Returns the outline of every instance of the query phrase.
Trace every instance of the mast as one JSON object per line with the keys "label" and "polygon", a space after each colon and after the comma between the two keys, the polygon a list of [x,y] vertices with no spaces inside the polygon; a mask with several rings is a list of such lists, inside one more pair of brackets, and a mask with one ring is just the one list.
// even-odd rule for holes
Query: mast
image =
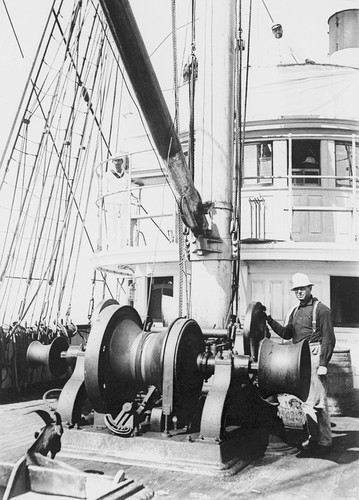
{"label": "mast", "polygon": [[204,200],[211,200],[213,205],[211,210],[212,234],[220,238],[221,243],[211,242],[208,253],[199,251],[192,263],[192,315],[203,328],[225,328],[231,299],[232,258],[230,227],[232,212],[232,190],[234,119],[234,78],[235,24],[235,1],[207,0],[203,2],[197,2],[198,8],[196,16],[202,21],[197,32],[198,60],[198,80],[196,84],[196,120],[195,183]]}

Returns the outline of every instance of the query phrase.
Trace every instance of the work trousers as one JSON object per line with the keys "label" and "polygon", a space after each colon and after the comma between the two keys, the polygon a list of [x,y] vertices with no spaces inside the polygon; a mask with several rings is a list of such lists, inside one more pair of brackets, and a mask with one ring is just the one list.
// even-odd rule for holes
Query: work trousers
{"label": "work trousers", "polygon": [[107,203],[107,242],[110,250],[115,250],[130,245],[130,210],[128,205],[115,203]]}
{"label": "work trousers", "polygon": [[332,443],[332,435],[329,411],[328,412],[327,391],[327,385],[326,376],[318,376],[317,371],[319,363],[321,347],[319,343],[310,344],[311,358],[311,384],[308,399],[302,403],[302,407],[303,411],[306,415],[309,435],[310,440],[316,442],[320,445],[325,446],[330,446]]}

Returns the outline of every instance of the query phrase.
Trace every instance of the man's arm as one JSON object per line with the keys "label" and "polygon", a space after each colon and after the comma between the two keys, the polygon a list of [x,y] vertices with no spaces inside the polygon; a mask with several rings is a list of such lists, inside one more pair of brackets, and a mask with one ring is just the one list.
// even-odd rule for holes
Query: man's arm
{"label": "man's arm", "polygon": [[293,338],[294,330],[293,326],[291,322],[291,316],[288,324],[284,326],[281,325],[270,316],[270,314],[267,314],[267,322],[274,332],[284,339],[288,340],[292,338]]}
{"label": "man's arm", "polygon": [[321,352],[319,364],[320,366],[327,367],[332,356],[336,342],[333,325],[331,312],[330,309],[323,304],[319,304],[317,313],[319,325],[322,339],[321,344]]}

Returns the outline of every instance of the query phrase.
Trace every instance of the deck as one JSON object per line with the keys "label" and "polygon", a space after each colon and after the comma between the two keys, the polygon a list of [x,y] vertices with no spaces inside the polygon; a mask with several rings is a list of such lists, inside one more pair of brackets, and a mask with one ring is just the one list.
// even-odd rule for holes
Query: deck
{"label": "deck", "polygon": [[[94,471],[114,475],[120,468],[125,471],[126,477],[140,482],[155,491],[154,499],[174,500],[198,499],[202,500],[243,499],[249,500],[260,498],[275,500],[285,500],[309,498],[319,500],[359,499],[359,417],[332,417],[334,441],[332,451],[327,458],[300,458],[297,452],[283,453],[268,453],[263,457],[254,461],[242,471],[234,476],[219,478],[189,472],[162,470],[139,466],[97,461],[68,458],[60,453],[57,458],[85,471]],[[27,412],[39,408],[48,409],[40,398],[16,403],[6,402],[0,405],[0,462],[14,463],[22,456],[33,441],[33,433],[42,426],[42,422],[36,414]]]}

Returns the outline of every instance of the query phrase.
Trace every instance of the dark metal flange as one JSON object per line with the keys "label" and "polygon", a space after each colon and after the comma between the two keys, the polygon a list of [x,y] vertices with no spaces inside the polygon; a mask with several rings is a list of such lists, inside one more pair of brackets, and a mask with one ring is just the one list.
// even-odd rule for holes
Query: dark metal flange
{"label": "dark metal flange", "polygon": [[97,304],[92,314],[91,319],[91,324],[92,324],[102,310],[109,306],[114,305],[119,305],[118,301],[116,299],[110,298],[108,299],[104,299]]}
{"label": "dark metal flange", "polygon": [[132,376],[133,369],[129,353],[135,340],[142,333],[142,321],[136,310],[130,306],[109,305],[100,312],[93,323],[86,348],[85,359],[85,383],[88,396],[95,410],[102,413],[109,412],[118,412],[123,402],[131,398],[139,391],[134,382]]}
{"label": "dark metal flange", "polygon": [[163,347],[163,402],[164,414],[168,414],[173,410],[181,425],[187,425],[190,421],[201,393],[203,382],[203,378],[198,369],[197,362],[198,355],[204,351],[205,347],[204,338],[201,329],[196,321],[192,319],[177,318],[169,327]]}
{"label": "dark metal flange", "polygon": [[249,303],[245,317],[243,331],[244,354],[251,356],[254,361],[258,360],[259,345],[261,340],[265,338],[266,334],[266,320],[264,312],[264,306],[259,302],[252,302]]}

